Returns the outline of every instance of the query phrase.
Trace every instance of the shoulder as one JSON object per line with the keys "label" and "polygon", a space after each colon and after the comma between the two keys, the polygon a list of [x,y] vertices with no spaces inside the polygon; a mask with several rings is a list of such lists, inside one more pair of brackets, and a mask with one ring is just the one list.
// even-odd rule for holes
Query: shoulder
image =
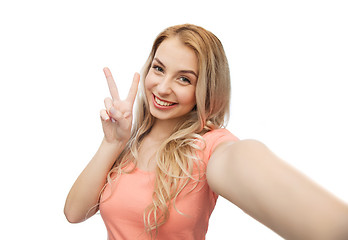
{"label": "shoulder", "polygon": [[198,148],[202,150],[202,151],[198,153],[203,155],[199,156],[204,160],[205,163],[208,163],[210,157],[215,150],[221,143],[226,142],[235,142],[239,140],[238,138],[225,128],[218,128],[209,131],[202,136],[201,137],[198,142]]}
{"label": "shoulder", "polygon": [[203,138],[206,139],[211,139],[224,137],[228,137],[232,138],[236,140],[238,140],[239,139],[228,130],[225,128],[219,128],[211,130],[203,135]]}
{"label": "shoulder", "polygon": [[225,142],[235,142],[240,140],[228,130],[224,128],[218,128],[220,129],[215,129],[210,131],[206,133],[202,136],[204,140],[204,145],[205,143],[204,149],[205,153],[208,153],[209,158],[210,156],[215,150],[219,145]]}
{"label": "shoulder", "polygon": [[214,129],[206,133],[199,138],[197,140],[197,148],[201,150],[197,152],[199,156],[200,160],[201,159],[207,164],[212,154],[219,145],[225,142],[233,142],[238,141],[238,138],[231,133],[231,132],[226,129],[222,128],[218,128],[220,129]]}

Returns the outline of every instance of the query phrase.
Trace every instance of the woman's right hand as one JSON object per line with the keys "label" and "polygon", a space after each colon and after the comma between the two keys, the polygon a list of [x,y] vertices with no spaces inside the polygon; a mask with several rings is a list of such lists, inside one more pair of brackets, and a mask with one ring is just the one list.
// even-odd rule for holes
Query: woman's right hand
{"label": "woman's right hand", "polygon": [[120,99],[116,84],[110,71],[108,68],[104,68],[103,70],[107,80],[108,85],[112,99],[107,97],[104,101],[106,107],[100,111],[100,115],[102,123],[104,134],[104,138],[107,142],[111,143],[115,143],[120,142],[125,144],[129,139],[131,134],[132,122],[132,117],[133,107],[137,92],[140,79],[140,75],[137,73],[134,75],[132,84],[127,97],[124,101]]}

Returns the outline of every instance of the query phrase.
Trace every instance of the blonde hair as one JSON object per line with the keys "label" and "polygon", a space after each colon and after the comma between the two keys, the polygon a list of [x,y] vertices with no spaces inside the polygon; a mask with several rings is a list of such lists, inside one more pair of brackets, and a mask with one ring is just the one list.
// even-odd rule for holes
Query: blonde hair
{"label": "blonde hair", "polygon": [[[198,59],[199,71],[196,89],[196,105],[192,111],[184,117],[174,129],[170,137],[162,143],[155,157],[157,165],[156,172],[155,189],[153,193],[152,202],[144,211],[144,224],[146,231],[152,235],[154,229],[157,235],[158,228],[166,222],[169,216],[169,209],[172,205],[179,212],[175,207],[175,201],[177,197],[190,180],[198,182],[203,178],[205,168],[200,167],[201,161],[196,156],[195,151],[199,150],[196,141],[205,133],[213,129],[225,126],[229,113],[230,91],[230,76],[228,64],[223,47],[220,41],[215,35],[201,27],[189,24],[184,24],[170,27],[161,32],[155,40],[151,51],[142,71],[142,87],[138,96],[138,100],[131,137],[127,145],[114,164],[108,175],[108,183],[112,181],[111,175],[116,172],[117,175],[131,173],[132,170],[125,172],[125,168],[131,162],[136,162],[140,145],[145,136],[150,132],[155,120],[150,113],[143,86],[145,77],[148,73],[157,50],[161,43],[169,38],[177,37],[187,46],[194,50]],[[198,170],[198,177],[193,172]]]}

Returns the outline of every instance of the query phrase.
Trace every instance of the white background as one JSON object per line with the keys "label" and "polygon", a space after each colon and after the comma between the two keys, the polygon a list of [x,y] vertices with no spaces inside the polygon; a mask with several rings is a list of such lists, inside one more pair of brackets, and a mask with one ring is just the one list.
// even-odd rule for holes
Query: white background
{"label": "white background", "polygon": [[[0,139],[1,228],[0,239],[106,239],[106,232],[101,217],[97,215],[83,223],[73,225],[64,220],[63,207],[67,193],[78,175],[94,154],[102,138],[99,110],[103,107],[103,99],[109,95],[102,68],[108,65],[114,74],[122,96],[126,96],[134,72],[140,70],[148,55],[153,41],[158,33],[168,26],[184,23],[193,23],[202,26],[216,34],[223,43],[230,63],[232,82],[232,95],[231,118],[228,129],[241,139],[254,138],[264,142],[279,156],[343,200],[348,201],[347,147],[348,97],[346,83],[348,79],[348,9],[345,1],[327,0],[259,1],[255,0],[235,1],[111,1],[35,0],[29,1],[13,0],[0,2]],[[271,231],[245,214],[235,206],[220,198],[211,219],[207,239],[282,239]]]}

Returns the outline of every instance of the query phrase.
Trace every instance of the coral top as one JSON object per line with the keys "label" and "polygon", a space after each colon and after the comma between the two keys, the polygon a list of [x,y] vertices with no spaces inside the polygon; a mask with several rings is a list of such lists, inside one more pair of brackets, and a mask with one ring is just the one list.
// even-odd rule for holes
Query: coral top
{"label": "coral top", "polygon": [[[155,173],[136,169],[132,174],[123,174],[114,182],[106,187],[101,199],[100,208],[100,212],[106,226],[109,240],[147,240],[151,238],[145,232],[143,217],[144,210],[152,201],[152,195],[154,187]],[[176,199],[176,207],[182,214],[178,213],[173,207],[169,208],[170,216],[167,222],[159,228],[158,234],[156,239],[163,240],[176,240],[180,239],[191,240],[204,240],[207,231],[209,219],[214,208],[218,197],[208,186],[206,179],[203,180],[197,186],[193,191],[189,192],[193,187],[188,184]],[[203,135],[206,146],[203,151],[196,152],[206,164],[217,145],[226,141],[235,141],[239,140],[226,129],[215,129]],[[198,145],[203,148],[203,144],[199,141]]]}

